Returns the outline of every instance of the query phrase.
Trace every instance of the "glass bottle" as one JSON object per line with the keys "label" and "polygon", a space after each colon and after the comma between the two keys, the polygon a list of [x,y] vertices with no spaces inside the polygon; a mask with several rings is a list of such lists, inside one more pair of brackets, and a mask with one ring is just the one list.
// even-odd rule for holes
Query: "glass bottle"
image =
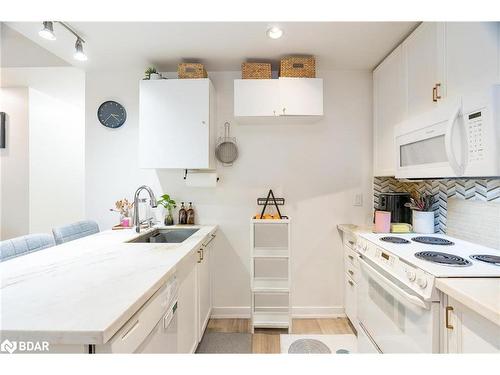
{"label": "glass bottle", "polygon": [[181,207],[179,211],[179,224],[186,224],[187,222],[187,212],[184,205],[184,202],[181,202]]}
{"label": "glass bottle", "polygon": [[192,206],[192,202],[189,202],[189,207],[187,211],[187,224],[195,224],[195,212]]}

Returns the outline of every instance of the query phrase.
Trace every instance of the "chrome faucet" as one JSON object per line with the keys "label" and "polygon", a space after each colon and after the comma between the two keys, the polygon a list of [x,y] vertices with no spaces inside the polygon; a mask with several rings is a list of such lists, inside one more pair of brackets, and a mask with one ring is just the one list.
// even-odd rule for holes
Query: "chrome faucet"
{"label": "chrome faucet", "polygon": [[145,185],[141,185],[136,191],[134,197],[134,221],[135,231],[140,234],[140,227],[142,223],[147,222],[151,225],[152,217],[141,221],[139,218],[139,208],[138,210],[139,202],[139,196],[142,190],[146,190],[148,192],[150,199],[150,204],[152,208],[157,208],[157,202],[154,194],[151,188]]}

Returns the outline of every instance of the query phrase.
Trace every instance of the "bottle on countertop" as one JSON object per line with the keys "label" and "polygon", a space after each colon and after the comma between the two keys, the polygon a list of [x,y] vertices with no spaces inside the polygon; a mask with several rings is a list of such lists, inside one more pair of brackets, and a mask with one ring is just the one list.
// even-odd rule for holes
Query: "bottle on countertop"
{"label": "bottle on countertop", "polygon": [[179,224],[186,224],[187,222],[187,212],[184,205],[184,202],[181,202],[181,207],[179,211]]}
{"label": "bottle on countertop", "polygon": [[189,202],[189,207],[187,211],[187,224],[195,224],[195,212],[192,206],[192,202]]}

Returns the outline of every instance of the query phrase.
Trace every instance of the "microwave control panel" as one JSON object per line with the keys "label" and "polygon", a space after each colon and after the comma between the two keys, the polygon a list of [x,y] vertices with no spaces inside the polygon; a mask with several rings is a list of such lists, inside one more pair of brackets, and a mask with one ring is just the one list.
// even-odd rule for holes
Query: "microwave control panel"
{"label": "microwave control panel", "polygon": [[483,160],[484,156],[484,137],[483,120],[484,112],[480,111],[474,111],[476,112],[470,113],[465,116],[468,142],[468,158],[469,162],[478,161]]}

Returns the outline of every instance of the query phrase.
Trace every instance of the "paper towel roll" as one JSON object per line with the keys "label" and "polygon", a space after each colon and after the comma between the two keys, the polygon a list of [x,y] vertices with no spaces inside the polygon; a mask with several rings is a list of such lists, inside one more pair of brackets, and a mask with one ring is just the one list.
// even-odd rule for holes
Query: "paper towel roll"
{"label": "paper towel roll", "polygon": [[217,172],[188,172],[186,176],[185,182],[187,186],[194,187],[216,187],[217,183]]}

